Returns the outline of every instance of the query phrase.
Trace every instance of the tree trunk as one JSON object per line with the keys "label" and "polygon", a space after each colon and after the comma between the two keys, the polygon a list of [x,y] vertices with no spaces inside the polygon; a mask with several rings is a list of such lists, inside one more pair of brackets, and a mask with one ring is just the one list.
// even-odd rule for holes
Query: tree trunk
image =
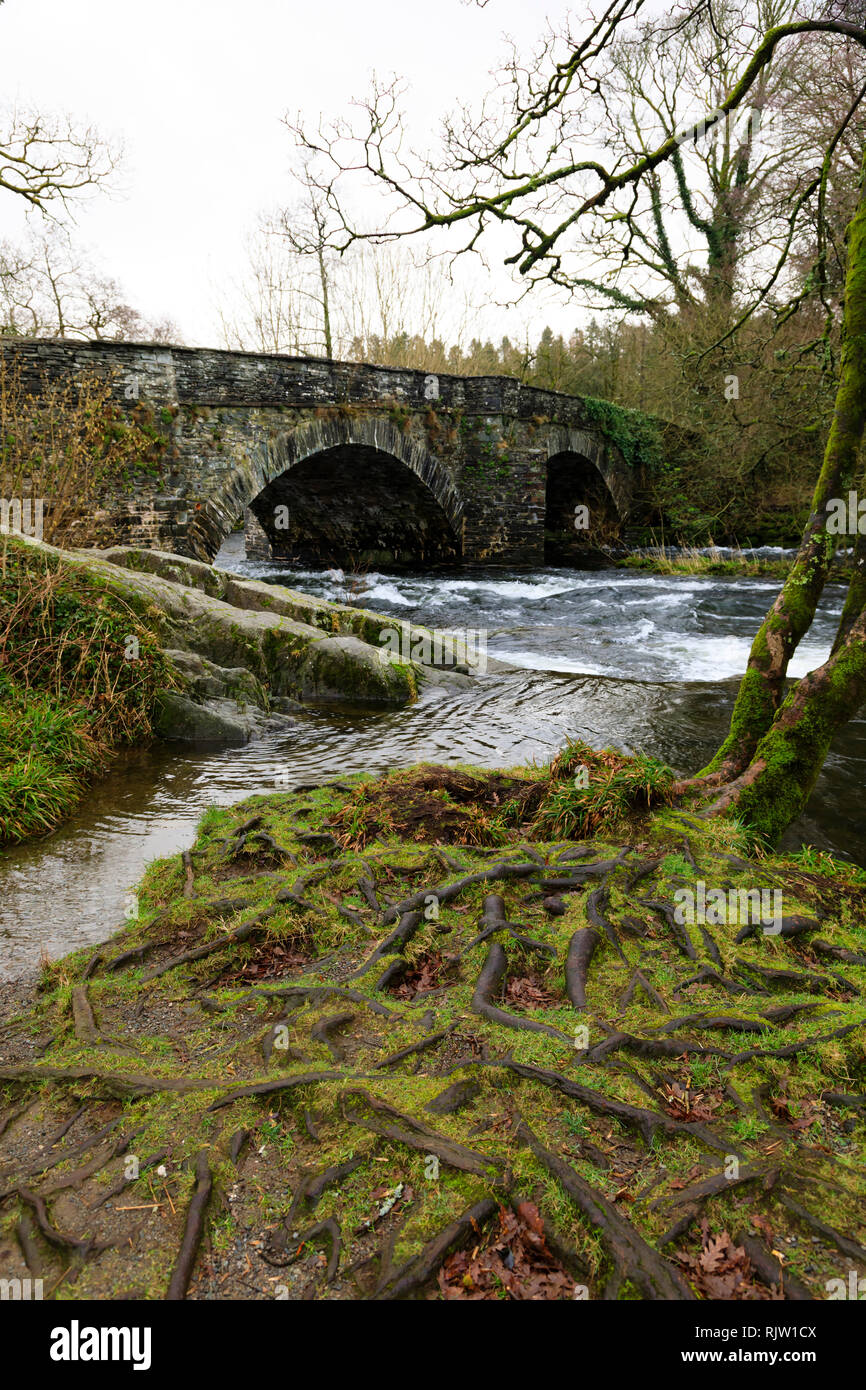
{"label": "tree trunk", "polygon": [[769,731],[761,739],[749,766],[708,809],[711,816],[733,810],[755,838],[773,845],[803,810],[822,767],[835,733],[854,716],[866,697],[866,612],[863,608],[838,641],[831,656],[822,666],[803,677],[787,696]]}
{"label": "tree trunk", "polygon": [[333,359],[333,349],[331,329],[329,285],[329,279],[322,246],[320,244],[317,254],[320,279],[321,286],[325,356],[329,359]]}
{"label": "tree trunk", "polygon": [[[727,783],[747,769],[763,737],[772,726],[783,699],[788,665],[794,650],[811,625],[835,549],[835,538],[827,530],[828,502],[844,495],[854,479],[866,418],[866,154],[864,150],[858,205],[847,231],[848,254],[840,374],[833,415],[822,466],[814,494],[811,514],[796,558],[787,579],[756,636],[734,708],[728,737],[704,771],[678,788],[683,791]],[[863,582],[862,563],[855,572],[849,616],[860,611],[859,592]]]}

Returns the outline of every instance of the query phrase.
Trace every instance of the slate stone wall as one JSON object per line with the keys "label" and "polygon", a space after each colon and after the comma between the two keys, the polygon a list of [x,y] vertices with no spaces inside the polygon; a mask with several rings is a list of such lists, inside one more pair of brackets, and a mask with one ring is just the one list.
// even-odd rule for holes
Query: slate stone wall
{"label": "slate stone wall", "polygon": [[[618,450],[592,424],[582,399],[539,390],[502,377],[465,378],[357,364],[215,350],[95,341],[8,340],[1,350],[17,354],[24,384],[37,395],[47,383],[94,372],[111,375],[113,394],[126,410],[142,410],[164,440],[158,474],[143,472],[108,492],[88,524],[89,542],[139,544],[210,560],[265,487],[301,462],[336,449],[348,472],[329,504],[351,521],[354,482],[363,491],[365,451],[375,447],[397,460],[430,490],[457,540],[463,563],[529,566],[543,563],[547,458],[571,451],[591,460],[606,483],[620,517],[628,517],[637,483]],[[252,545],[262,555],[277,536],[255,516],[249,527]],[[355,481],[352,459],[359,459]]]}

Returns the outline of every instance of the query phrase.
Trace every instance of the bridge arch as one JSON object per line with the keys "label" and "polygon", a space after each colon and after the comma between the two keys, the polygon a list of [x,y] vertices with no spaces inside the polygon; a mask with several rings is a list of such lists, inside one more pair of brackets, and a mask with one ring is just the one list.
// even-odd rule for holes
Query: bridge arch
{"label": "bridge arch", "polygon": [[591,560],[593,554],[601,555],[601,547],[616,539],[630,508],[632,489],[631,475],[619,450],[607,440],[584,431],[559,428],[551,431],[548,441],[545,498],[545,562],[557,564]]}
{"label": "bridge arch", "polygon": [[455,563],[462,558],[463,502],[445,465],[418,442],[385,417],[344,414],[337,406],[328,415],[273,435],[232,471],[216,497],[205,504],[191,521],[208,551],[213,554],[244,512],[260,554],[341,565],[363,562],[383,565]]}

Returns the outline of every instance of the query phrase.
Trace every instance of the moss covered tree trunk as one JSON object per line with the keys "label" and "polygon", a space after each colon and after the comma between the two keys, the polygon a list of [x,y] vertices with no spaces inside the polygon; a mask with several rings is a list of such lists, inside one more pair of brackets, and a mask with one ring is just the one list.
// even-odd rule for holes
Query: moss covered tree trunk
{"label": "moss covered tree trunk", "polygon": [[[855,713],[865,694],[859,688],[858,638],[866,593],[866,554],[858,536],[854,574],[830,662],[809,676],[783,704],[787,671],[791,656],[813,621],[835,548],[835,538],[827,529],[829,503],[845,493],[855,478],[866,419],[866,153],[864,149],[858,204],[847,232],[848,253],[840,374],[832,421],[810,515],[797,556],[784,585],[756,635],[736,701],[727,738],[705,770],[679,786],[679,792],[725,787],[712,809],[728,808],[736,801],[740,813],[762,834],[773,840],[798,813],[811,791],[835,730]],[[851,681],[850,698],[840,689],[839,682]],[[791,762],[793,741],[800,749]],[[776,806],[770,804],[776,793],[782,798]]]}
{"label": "moss covered tree trunk", "polygon": [[[827,531],[828,503],[844,495],[854,479],[866,420],[866,154],[864,150],[858,205],[847,232],[848,252],[840,375],[831,426],[810,514],[795,562],[782,588],[755,637],[734,708],[728,736],[708,766],[682,789],[727,784],[748,768],[762,739],[769,731],[783,701],[788,664],[795,649],[813,621],[835,548],[835,537]],[[846,607],[849,627],[861,606],[862,566],[855,572],[850,603]]]}
{"label": "moss covered tree trunk", "polygon": [[803,677],[788,694],[772,724],[758,744],[750,764],[742,774],[725,789],[710,808],[710,815],[734,811],[755,835],[773,844],[804,808],[837,731],[854,716],[866,697],[866,612],[863,608],[843,632],[844,614],[832,656],[822,666]]}

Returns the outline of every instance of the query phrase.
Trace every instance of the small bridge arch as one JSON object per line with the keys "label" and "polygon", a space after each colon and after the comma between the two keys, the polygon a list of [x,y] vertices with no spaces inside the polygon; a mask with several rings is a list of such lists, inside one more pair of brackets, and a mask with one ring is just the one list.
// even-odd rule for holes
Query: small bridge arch
{"label": "small bridge arch", "polygon": [[223,498],[216,499],[205,520],[213,547],[214,520],[219,543],[244,514],[249,556],[320,563],[323,555],[336,565],[430,565],[461,562],[464,507],[451,476],[440,460],[385,416],[358,416],[335,409],[325,417],[278,433],[226,481]]}
{"label": "small bridge arch", "polygon": [[589,559],[617,536],[629,513],[632,501],[632,477],[619,450],[603,437],[575,429],[552,429],[549,434],[545,494],[545,561],[554,564]]}

